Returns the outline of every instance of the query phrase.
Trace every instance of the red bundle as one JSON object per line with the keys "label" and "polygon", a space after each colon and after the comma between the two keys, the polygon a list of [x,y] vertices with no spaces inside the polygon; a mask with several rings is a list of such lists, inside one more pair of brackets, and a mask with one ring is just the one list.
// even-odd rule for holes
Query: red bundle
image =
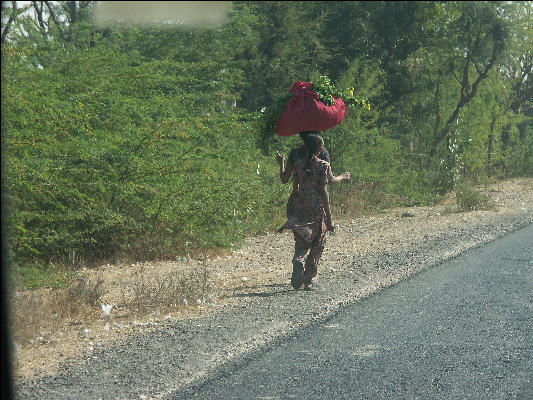
{"label": "red bundle", "polygon": [[312,83],[297,81],[293,85],[289,91],[295,93],[292,98],[288,101],[286,108],[275,127],[275,133],[281,136],[288,136],[296,134],[302,131],[316,130],[321,131],[333,128],[343,121],[346,116],[347,106],[342,99],[334,96],[334,104],[329,106],[321,102],[317,93],[312,92]]}

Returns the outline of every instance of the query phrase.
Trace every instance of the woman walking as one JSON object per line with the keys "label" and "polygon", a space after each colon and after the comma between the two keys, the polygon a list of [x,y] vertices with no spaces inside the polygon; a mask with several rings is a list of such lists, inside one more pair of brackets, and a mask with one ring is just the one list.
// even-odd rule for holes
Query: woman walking
{"label": "woman walking", "polygon": [[[331,175],[329,163],[318,158],[324,144],[322,137],[315,134],[305,135],[304,144],[305,153],[293,161],[291,170],[298,182],[298,192],[294,199],[294,213],[289,218],[286,226],[294,232],[295,246],[293,261],[293,272],[291,278],[291,284],[294,289],[299,289],[303,283],[306,290],[310,289],[312,285],[312,280],[317,274],[317,267],[326,242],[326,232],[334,230],[326,185],[328,181],[328,171]],[[280,177],[285,184],[290,176],[285,169],[285,157],[278,153],[276,157],[280,167]]]}
{"label": "woman walking", "polygon": [[[304,146],[290,150],[286,167],[283,173],[280,173],[280,178],[283,184],[286,184],[292,174],[294,161],[299,158],[304,157],[306,153],[305,146]],[[329,163],[330,167],[327,171],[328,175],[328,184],[332,184],[350,180],[350,172],[345,172],[338,176],[333,176],[331,169],[331,161],[329,153],[325,147],[323,146],[318,158]],[[294,201],[298,191],[298,180],[296,177],[293,181],[293,189],[287,203],[287,217],[289,220],[294,211]],[[320,136],[319,131],[303,131],[299,133],[303,143],[307,135],[312,134]],[[288,228],[287,222],[278,230],[279,233]],[[283,158],[283,156],[277,152],[277,156]]]}

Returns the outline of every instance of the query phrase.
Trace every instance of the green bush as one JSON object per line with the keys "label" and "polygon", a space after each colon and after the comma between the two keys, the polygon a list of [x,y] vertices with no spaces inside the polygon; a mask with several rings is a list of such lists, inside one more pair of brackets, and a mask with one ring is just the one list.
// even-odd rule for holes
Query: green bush
{"label": "green bush", "polygon": [[[218,67],[210,62],[193,63],[145,60],[137,56],[133,59],[104,45],[87,51],[77,51],[56,60],[43,70],[28,66],[21,68],[12,63],[6,64],[10,69],[3,74],[2,101],[5,133],[3,151],[6,158],[6,196],[10,206],[8,247],[12,261],[18,265],[36,264],[43,268],[52,263],[68,265],[99,262],[114,257],[150,258],[169,257],[196,247],[230,247],[242,241],[245,235],[273,229],[282,220],[289,187],[280,185],[274,156],[265,157],[257,150],[253,115],[237,108],[220,108],[221,88],[210,81]],[[224,80],[222,86],[232,84]]]}
{"label": "green bush", "polygon": [[476,190],[472,182],[467,180],[460,183],[456,186],[455,193],[458,210],[459,212],[463,212],[479,210],[491,210],[495,209],[495,204],[492,199],[488,195]]}

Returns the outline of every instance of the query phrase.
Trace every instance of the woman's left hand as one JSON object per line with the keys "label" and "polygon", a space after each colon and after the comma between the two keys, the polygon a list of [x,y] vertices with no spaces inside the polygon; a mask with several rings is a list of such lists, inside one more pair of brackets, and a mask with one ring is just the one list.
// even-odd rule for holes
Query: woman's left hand
{"label": "woman's left hand", "polygon": [[285,159],[285,157],[283,153],[280,154],[277,150],[276,152],[276,160],[278,164],[280,164],[284,163]]}

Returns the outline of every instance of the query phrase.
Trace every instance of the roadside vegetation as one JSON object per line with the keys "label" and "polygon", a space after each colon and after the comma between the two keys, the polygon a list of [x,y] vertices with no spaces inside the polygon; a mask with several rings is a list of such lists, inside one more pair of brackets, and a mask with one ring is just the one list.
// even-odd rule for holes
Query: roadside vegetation
{"label": "roadside vegetation", "polygon": [[[344,123],[324,134],[335,174],[350,170],[352,181],[332,189],[333,211],[339,215],[360,215],[394,207],[435,204],[447,194],[455,192],[460,212],[490,207],[489,201],[473,188],[478,184],[511,177],[533,175],[533,4],[527,2],[233,2],[223,25],[194,28],[179,24],[162,29],[122,24],[101,27],[92,20],[93,1],[62,2],[2,3],[2,128],[3,196],[9,213],[3,227],[10,262],[9,281],[13,290],[57,288],[57,302],[70,305],[62,314],[72,315],[80,301],[99,308],[98,284],[77,282],[77,270],[118,259],[138,261],[201,255],[213,248],[235,249],[246,236],[271,231],[282,224],[291,185],[280,185],[273,149],[285,152],[299,144],[299,137],[275,139],[269,150],[258,144],[258,111],[286,93],[294,81],[326,73],[342,88],[351,87],[371,104],[371,110],[351,109]],[[208,293],[203,276],[180,275],[161,283],[161,293],[176,293],[176,298],[158,297],[165,302],[182,302]],[[138,288],[143,305],[157,288]],[[187,281],[196,293],[187,294]],[[38,301],[29,293],[27,304]]]}

